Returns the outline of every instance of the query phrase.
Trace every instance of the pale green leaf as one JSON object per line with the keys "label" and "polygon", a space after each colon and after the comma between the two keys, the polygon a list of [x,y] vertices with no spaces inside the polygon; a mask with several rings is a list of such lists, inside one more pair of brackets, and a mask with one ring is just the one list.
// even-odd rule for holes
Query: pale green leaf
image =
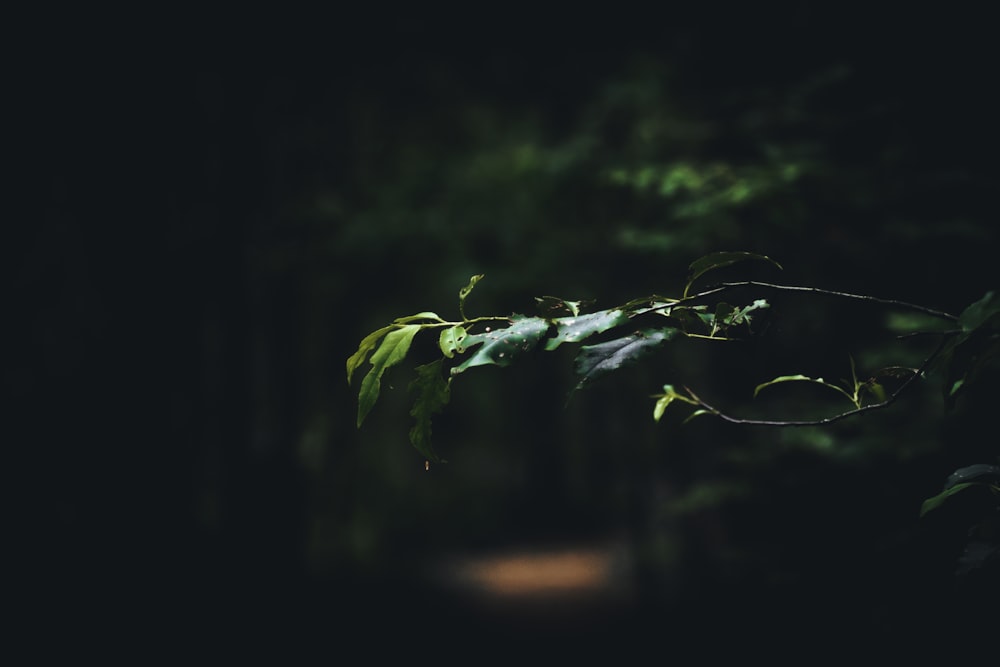
{"label": "pale green leaf", "polygon": [[376,402],[380,392],[380,383],[382,375],[386,370],[402,361],[408,352],[414,336],[421,329],[421,325],[410,324],[401,326],[386,334],[381,344],[372,356],[370,362],[373,366],[363,380],[359,392],[359,406],[357,424],[359,428]]}
{"label": "pale green leaf", "polygon": [[379,340],[388,332],[397,327],[394,325],[389,325],[373,332],[367,335],[361,342],[358,349],[347,361],[347,376],[348,384],[350,384],[354,371],[364,362],[370,351],[374,349]]}
{"label": "pale green leaf", "polygon": [[406,324],[420,320],[434,320],[438,322],[445,322],[440,316],[433,312],[428,311],[424,311],[414,315],[398,318],[394,320],[394,324]]}
{"label": "pale green leaf", "polygon": [[453,358],[456,353],[462,354],[466,349],[463,344],[468,335],[467,329],[459,325],[442,330],[439,339],[439,347],[446,358]]}
{"label": "pale green leaf", "polygon": [[659,422],[668,406],[676,399],[676,394],[672,391],[668,392],[659,397],[654,407],[653,415],[654,421]]}
{"label": "pale green leaf", "polygon": [[672,385],[667,384],[663,386],[664,393],[653,397],[658,399],[653,412],[654,421],[659,422],[668,406],[673,402],[678,401],[694,405],[698,405],[695,401],[685,395],[678,393]]}

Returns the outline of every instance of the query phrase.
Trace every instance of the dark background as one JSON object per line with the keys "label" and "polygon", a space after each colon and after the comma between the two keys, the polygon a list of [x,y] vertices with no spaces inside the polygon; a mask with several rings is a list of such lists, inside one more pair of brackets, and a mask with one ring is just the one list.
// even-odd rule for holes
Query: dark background
{"label": "dark background", "polygon": [[[361,643],[425,647],[516,642],[654,644],[668,649],[738,637],[763,645],[878,640],[915,649],[986,629],[988,590],[956,591],[952,575],[964,528],[919,524],[919,507],[955,468],[996,458],[988,417],[993,378],[948,416],[931,381],[887,411],[823,430],[764,431],[669,415],[653,425],[649,396],[666,383],[693,385],[740,415],[828,414],[842,408],[821,392],[750,402],[755,384],[787,372],[843,378],[852,354],[860,365],[917,364],[930,348],[893,341],[884,310],[829,300],[773,295],[767,336],[724,350],[684,343],[564,405],[572,357],[557,355],[459,377],[450,409],[435,425],[436,446],[449,463],[430,469],[406,441],[408,366],[391,371],[391,385],[360,433],[355,428],[355,389],[345,385],[344,362],[365,334],[402,315],[429,309],[456,318],[456,292],[474,273],[487,274],[467,304],[476,315],[528,311],[543,293],[610,306],[648,293],[678,294],[689,262],[715,250],[751,250],[782,262],[780,275],[757,265],[732,274],[904,300],[956,313],[996,286],[994,50],[982,17],[969,13],[855,13],[823,7],[760,10],[722,6],[646,13],[433,16],[349,11],[333,16],[22,16],[10,53],[11,158],[18,211],[8,224],[13,311],[7,372],[13,512],[24,533],[23,618],[43,636],[101,644],[180,647],[209,639],[236,652],[267,642],[329,656]],[[545,616],[518,609],[493,617],[427,581],[424,566],[451,553],[606,539],[625,539],[635,553],[634,598],[625,608]]]}

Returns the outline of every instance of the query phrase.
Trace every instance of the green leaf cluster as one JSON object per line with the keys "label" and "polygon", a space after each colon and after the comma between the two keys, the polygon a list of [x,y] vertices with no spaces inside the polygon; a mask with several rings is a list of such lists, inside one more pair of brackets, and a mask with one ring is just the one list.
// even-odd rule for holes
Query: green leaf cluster
{"label": "green leaf cluster", "polygon": [[[435,329],[441,359],[415,367],[417,376],[408,387],[415,398],[410,414],[416,421],[410,432],[411,445],[428,460],[441,461],[431,444],[431,418],[448,405],[452,380],[471,369],[484,366],[506,367],[537,349],[548,353],[570,344],[579,344],[599,334],[625,329],[610,339],[579,347],[573,366],[578,379],[570,394],[593,383],[615,371],[633,365],[669,341],[682,337],[728,340],[732,328],[751,325],[752,312],[769,307],[763,298],[741,307],[720,302],[713,310],[702,301],[705,295],[689,295],[693,282],[712,270],[748,260],[758,260],[781,266],[765,256],[744,252],[721,252],[701,258],[691,265],[682,299],[648,296],[608,309],[584,312],[593,302],[548,296],[535,298],[541,316],[518,315],[469,318],[466,314],[466,300],[484,275],[476,274],[458,292],[459,321],[448,321],[430,310],[397,319],[363,338],[358,348],[347,360],[348,384],[367,359],[371,366],[361,383],[358,394],[357,427],[361,426],[378,401],[384,374],[405,360],[418,333]],[[659,319],[660,324],[639,323],[650,318]]]}
{"label": "green leaf cluster", "polygon": [[[919,377],[936,361],[943,369],[945,402],[950,406],[1000,351],[1000,300],[991,292],[965,310],[959,318],[919,306],[809,288],[749,282],[725,283],[692,294],[692,286],[709,272],[745,261],[762,261],[780,269],[780,264],[767,256],[746,252],[717,252],[690,263],[682,297],[647,296],[607,309],[584,312],[592,303],[549,296],[535,298],[541,315],[489,316],[470,318],[464,312],[467,298],[484,275],[474,275],[458,293],[459,320],[450,321],[429,310],[402,317],[364,337],[346,363],[348,384],[367,359],[371,366],[359,387],[357,423],[359,429],[377,402],[384,374],[405,360],[418,333],[434,329],[441,358],[415,367],[416,377],[408,387],[415,398],[410,414],[415,420],[410,433],[411,445],[428,460],[441,461],[431,443],[431,419],[448,405],[452,381],[471,369],[487,366],[506,367],[536,351],[551,352],[568,345],[580,344],[572,364],[577,380],[569,395],[623,368],[634,365],[664,345],[679,338],[731,341],[737,328],[750,332],[755,317],[771,305],[760,297],[743,306],[712,300],[735,287],[751,287],[820,292],[897,306],[959,322],[960,330],[930,332],[942,338],[942,347],[917,369],[889,366],[859,380],[852,357],[849,379],[837,382],[797,373],[778,376],[757,385],[752,396],[781,384],[806,382],[825,387],[843,396],[854,409],[828,419],[811,422],[752,421],[730,417],[698,398],[690,388],[665,384],[661,393],[654,394],[653,419],[659,422],[670,405],[678,403],[694,408],[688,419],[707,413],[737,423],[793,425],[824,423],[868,409],[888,406],[902,389],[889,393],[884,380],[903,378],[902,388]],[[601,334],[609,334],[596,342],[582,344]]]}

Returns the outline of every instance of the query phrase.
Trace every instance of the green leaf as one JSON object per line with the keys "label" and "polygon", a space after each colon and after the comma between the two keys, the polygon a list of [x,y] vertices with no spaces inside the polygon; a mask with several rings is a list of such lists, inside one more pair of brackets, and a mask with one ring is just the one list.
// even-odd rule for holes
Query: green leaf
{"label": "green leaf", "polygon": [[718,252],[707,255],[693,262],[689,267],[689,272],[684,292],[684,297],[688,295],[689,290],[694,281],[709,271],[731,265],[741,261],[752,260],[766,261],[781,269],[781,265],[774,260],[766,256],[749,252],[737,251],[735,252]]}
{"label": "green leaf", "polygon": [[774,385],[786,382],[804,381],[827,387],[836,391],[848,398],[853,404],[858,405],[854,397],[843,388],[837,385],[828,382],[821,378],[813,378],[799,374],[794,375],[780,376],[758,385],[754,391],[754,398],[758,395],[761,390]]}
{"label": "green leaf", "polygon": [[389,325],[373,332],[366,336],[361,342],[358,349],[347,361],[347,378],[348,384],[350,384],[354,371],[362,364],[370,351],[375,348],[378,341],[388,332],[397,327],[394,325]]}
{"label": "green leaf", "polygon": [[556,328],[556,335],[552,338],[548,339],[545,345],[545,349],[550,351],[555,349],[563,343],[573,343],[578,342],[594,334],[606,331],[629,321],[629,317],[620,309],[612,309],[575,317],[558,318],[552,321]]}
{"label": "green leaf", "polygon": [[974,482],[968,483],[961,483],[951,487],[933,497],[926,500],[921,504],[920,517],[924,516],[929,512],[938,508],[952,496],[972,487],[982,486]]}
{"label": "green leaf", "polygon": [[465,349],[482,344],[475,354],[460,365],[452,369],[451,374],[456,375],[472,367],[486,365],[508,366],[515,359],[522,354],[533,349],[550,328],[550,322],[542,318],[515,315],[512,319],[513,324],[507,328],[489,331],[481,334],[469,335],[464,342]]}
{"label": "green leaf", "polygon": [[446,358],[453,358],[456,352],[460,354],[466,350],[463,344],[468,335],[467,329],[458,325],[442,330],[439,339],[439,347]]}
{"label": "green leaf", "polygon": [[429,319],[439,322],[444,322],[444,320],[434,312],[424,311],[425,312],[418,313],[414,315],[398,318],[394,320],[394,324],[407,324],[419,320]]}
{"label": "green leaf", "polygon": [[964,331],[969,332],[985,323],[992,317],[1000,313],[1000,301],[995,292],[991,291],[985,294],[981,299],[967,307],[960,315],[958,322]]}
{"label": "green leaf", "polygon": [[688,416],[681,424],[686,424],[696,418],[703,415],[710,415],[715,414],[709,410],[705,409],[698,409]]}
{"label": "green leaf", "polygon": [[370,361],[372,367],[362,382],[359,392],[359,406],[357,424],[359,428],[377,400],[380,392],[380,381],[383,374],[387,369],[403,360],[408,352],[414,336],[423,326],[410,324],[401,326],[386,334],[379,347],[372,356]]}
{"label": "green leaf", "polygon": [[465,319],[464,304],[466,299],[478,282],[485,277],[483,274],[472,275],[468,284],[459,290],[459,309],[463,319]]}
{"label": "green leaf", "polygon": [[679,329],[669,327],[663,329],[639,331],[625,337],[593,345],[581,347],[580,351],[575,360],[575,371],[581,379],[574,389],[575,391],[613,371],[636,362],[660,345],[681,333]]}
{"label": "green leaf", "polygon": [[[653,415],[654,421],[659,422],[668,406],[675,401],[697,405],[693,400],[677,392],[672,385],[667,384],[663,386],[664,393],[653,397],[658,399],[654,407]],[[697,412],[705,413],[704,409]],[[689,419],[694,416],[693,414]]]}
{"label": "green leaf", "polygon": [[464,301],[475,286],[479,281],[486,276],[483,274],[479,274],[471,276],[470,281],[466,286],[460,289],[459,294],[460,301]]}
{"label": "green leaf", "polygon": [[362,364],[381,338],[389,332],[409,323],[419,320],[435,320],[439,322],[445,322],[437,314],[429,311],[425,311],[411,316],[396,318],[393,324],[383,327],[367,335],[361,342],[357,351],[348,358],[346,363],[347,377],[348,384],[350,384],[354,373]]}
{"label": "green leaf", "polygon": [[440,412],[450,401],[450,378],[446,381],[442,376],[441,370],[444,359],[439,359],[434,362],[416,367],[417,378],[409,384],[409,391],[417,393],[410,415],[415,418],[415,423],[409,433],[411,443],[415,449],[428,459],[435,462],[441,462],[431,443],[431,419],[433,415]]}

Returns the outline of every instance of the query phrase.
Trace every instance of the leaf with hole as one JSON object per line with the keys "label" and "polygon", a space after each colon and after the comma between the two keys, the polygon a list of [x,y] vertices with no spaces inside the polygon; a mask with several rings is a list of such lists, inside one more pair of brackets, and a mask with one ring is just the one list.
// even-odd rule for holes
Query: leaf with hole
{"label": "leaf with hole", "polygon": [[453,358],[457,352],[459,355],[465,351],[464,342],[468,336],[467,328],[457,325],[452,327],[442,330],[439,336],[439,347],[446,358]]}
{"label": "leaf with hole", "polygon": [[518,357],[535,348],[538,343],[549,330],[551,325],[549,321],[542,318],[514,315],[510,327],[467,336],[463,342],[466,350],[478,345],[482,345],[471,357],[450,371],[453,376],[473,367],[487,365],[508,366]]}

